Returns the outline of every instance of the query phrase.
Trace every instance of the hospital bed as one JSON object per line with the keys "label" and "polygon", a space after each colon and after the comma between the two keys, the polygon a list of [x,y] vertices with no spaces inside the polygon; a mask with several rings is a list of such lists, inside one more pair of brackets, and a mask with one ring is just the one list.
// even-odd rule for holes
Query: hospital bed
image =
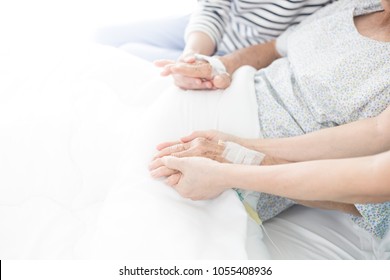
{"label": "hospital bed", "polygon": [[[125,80],[136,58],[131,58],[132,63],[125,64],[130,59],[128,54],[107,48],[98,51],[88,46],[84,51],[65,59],[55,60],[38,73],[30,72],[9,79],[7,84],[3,84],[0,100],[0,259],[265,259],[390,259],[390,237],[378,241],[352,223],[347,215],[338,212],[294,206],[283,213],[259,226],[250,219],[234,191],[229,191],[212,201],[195,202],[183,199],[178,194],[155,189],[148,196],[146,191],[114,186],[128,141],[137,135],[136,122],[170,80],[158,77],[157,70],[139,67],[135,71],[146,73],[145,78],[132,85],[131,89],[112,86],[101,81],[101,77],[116,79],[121,76]],[[85,66],[92,70],[104,68],[105,72],[97,71],[93,76],[83,76]],[[124,64],[113,69],[106,63],[113,57]],[[156,96],[141,96],[151,86],[155,88]],[[161,195],[170,203],[160,204]],[[167,214],[162,218],[158,216],[160,210]],[[79,64],[87,58],[88,64]],[[132,95],[136,91],[141,94]],[[129,205],[137,206],[130,209]]]}

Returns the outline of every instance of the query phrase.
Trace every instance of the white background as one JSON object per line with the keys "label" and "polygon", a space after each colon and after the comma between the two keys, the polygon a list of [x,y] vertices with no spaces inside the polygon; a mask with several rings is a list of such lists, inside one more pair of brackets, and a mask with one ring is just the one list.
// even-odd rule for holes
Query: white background
{"label": "white background", "polygon": [[100,27],[146,20],[189,14],[196,6],[197,0],[63,0],[0,0],[0,92],[8,91],[21,77],[29,76],[33,73],[45,72],[52,60],[59,57],[71,47],[76,47],[80,44],[91,42],[95,30]]}
{"label": "white background", "polygon": [[99,26],[121,23],[127,23],[133,21],[178,15],[188,13],[194,8],[197,0],[87,0],[2,0],[0,6],[0,30],[2,44],[6,43],[9,44],[10,40],[15,43],[28,45],[32,41],[51,39],[57,39],[81,36]]}

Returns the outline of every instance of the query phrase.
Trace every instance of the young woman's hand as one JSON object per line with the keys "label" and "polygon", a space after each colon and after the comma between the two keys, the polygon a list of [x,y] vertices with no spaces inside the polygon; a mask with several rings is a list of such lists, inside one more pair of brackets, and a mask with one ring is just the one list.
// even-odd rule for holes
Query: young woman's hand
{"label": "young woman's hand", "polygon": [[161,165],[160,167],[151,171],[151,175],[156,178],[166,177],[165,182],[174,188],[181,196],[194,200],[203,200],[215,198],[220,195],[223,191],[227,189],[224,185],[224,174],[221,169],[223,165],[215,161],[206,158],[196,157],[179,158],[169,156],[158,159]]}

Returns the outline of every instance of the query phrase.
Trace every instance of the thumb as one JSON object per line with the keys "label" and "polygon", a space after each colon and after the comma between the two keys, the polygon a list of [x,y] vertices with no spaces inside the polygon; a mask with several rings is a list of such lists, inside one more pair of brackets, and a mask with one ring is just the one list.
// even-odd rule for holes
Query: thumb
{"label": "thumb", "polygon": [[208,130],[204,131],[195,131],[190,134],[190,135],[182,137],[180,140],[184,143],[190,142],[191,141],[197,138],[201,137],[205,138],[209,140],[213,140],[213,139],[215,135],[215,131],[213,130]]}
{"label": "thumb", "polygon": [[185,143],[189,142],[195,139],[196,138],[201,137],[208,138],[204,135],[208,133],[206,133],[202,131],[195,131],[190,134],[190,135],[182,137],[180,140]]}
{"label": "thumb", "polygon": [[214,86],[219,89],[225,89],[230,86],[231,82],[231,76],[225,73],[223,74],[221,74],[214,77],[213,82]]}
{"label": "thumb", "polygon": [[165,165],[167,168],[175,170],[182,172],[183,168],[184,162],[182,158],[179,158],[171,156],[166,156],[161,159],[161,160],[164,166]]}

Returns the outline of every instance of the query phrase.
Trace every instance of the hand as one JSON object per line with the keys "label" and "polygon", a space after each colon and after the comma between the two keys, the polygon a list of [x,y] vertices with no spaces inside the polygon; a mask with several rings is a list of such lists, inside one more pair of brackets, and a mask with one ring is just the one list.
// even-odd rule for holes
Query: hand
{"label": "hand", "polygon": [[159,151],[153,159],[161,158],[165,156],[186,157],[203,157],[211,159],[220,162],[229,162],[223,157],[223,153],[225,148],[224,144],[220,144],[216,141],[210,140],[202,137],[198,137],[188,142],[175,142],[165,143],[161,144],[157,147]]}
{"label": "hand", "polygon": [[223,183],[223,180],[225,175],[221,170],[222,165],[215,161],[205,158],[196,157],[186,158],[178,158],[169,156],[158,159],[161,163],[161,167],[152,171],[151,174],[154,178],[166,177],[166,183],[174,188],[181,196],[194,200],[202,200],[215,198],[223,192],[226,188]]}
{"label": "hand", "polygon": [[225,133],[215,130],[208,130],[204,131],[195,131],[190,134],[190,135],[182,137],[179,141],[165,142],[158,145],[156,149],[161,150],[169,146],[171,146],[177,144],[190,142],[197,138],[204,138],[211,141],[218,143],[219,140],[226,141],[234,142],[243,145],[244,139],[241,138],[236,136]]}
{"label": "hand", "polygon": [[[214,87],[211,81],[212,77],[212,70],[210,65],[206,62],[200,61],[196,61],[192,58],[182,59],[177,62],[170,60],[158,60],[153,63],[158,67],[163,68],[161,75],[166,76],[172,75],[175,85],[185,90],[190,89],[211,89]],[[192,75],[186,75],[183,73],[176,73],[177,69],[182,69],[180,68],[184,68]],[[187,69],[191,69],[189,72]]]}
{"label": "hand", "polygon": [[168,169],[163,165],[162,158],[168,156],[181,157],[202,157],[211,159],[220,162],[228,162],[223,156],[224,149],[225,149],[224,145],[220,145],[217,141],[211,140],[201,137],[197,137],[185,143],[180,141],[172,142],[168,142],[160,144],[157,148],[159,151],[154,158],[154,160],[150,163],[149,168],[152,172],[156,169],[156,174],[167,177],[177,173],[175,170]]}
{"label": "hand", "polygon": [[185,157],[192,157],[202,155],[221,162],[228,162],[221,156],[224,150],[224,146],[218,144],[219,140],[228,141],[238,141],[240,138],[214,130],[207,131],[196,131],[187,136],[184,137],[177,141],[160,143],[157,147],[158,152],[149,166],[153,177],[163,177],[161,176],[169,177],[178,173],[178,171],[167,168],[163,163],[162,159],[166,156]]}
{"label": "hand", "polygon": [[155,65],[163,68],[161,75],[164,76],[172,75],[174,79],[175,85],[181,88],[186,90],[190,89],[194,90],[207,89],[224,89],[231,85],[231,79],[229,75],[225,74],[217,75],[213,77],[212,74],[212,69],[211,65],[207,62],[203,61],[198,61],[192,56],[188,56],[179,62],[177,62],[170,60],[158,60],[154,62]]}
{"label": "hand", "polygon": [[244,142],[241,138],[214,130],[209,130],[207,131],[196,131],[187,136],[183,137],[178,141],[165,142],[160,144],[156,147],[159,152],[155,157],[156,158],[165,156],[170,155],[178,157],[199,156],[204,156],[217,161],[222,162],[227,162],[221,158],[224,148],[222,145],[218,145],[219,140],[225,141],[229,141],[237,143]]}
{"label": "hand", "polygon": [[[157,146],[157,149],[160,151],[167,147],[183,143],[186,143],[194,140],[194,139],[202,137],[206,139],[218,143],[219,139],[220,140],[227,142],[227,141],[236,143],[249,149],[254,149],[253,145],[250,145],[248,140],[239,137],[214,130],[209,130],[207,131],[196,131],[187,136],[180,139],[180,141],[172,142],[168,142],[162,143]],[[274,165],[292,163],[292,162],[287,160],[269,155],[261,150],[257,151],[265,153],[265,157],[261,163],[261,165]],[[261,141],[260,139],[255,141]]]}

